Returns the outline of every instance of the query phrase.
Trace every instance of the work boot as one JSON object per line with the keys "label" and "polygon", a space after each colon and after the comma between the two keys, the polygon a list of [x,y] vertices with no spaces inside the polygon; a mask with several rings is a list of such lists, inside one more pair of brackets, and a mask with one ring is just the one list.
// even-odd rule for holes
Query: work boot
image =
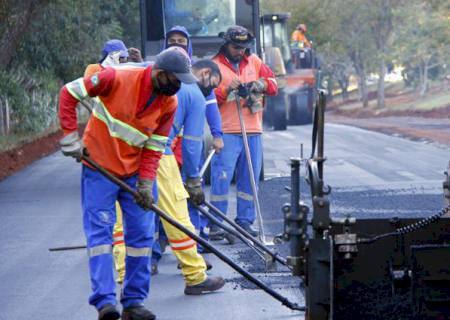
{"label": "work boot", "polygon": [[157,275],[159,273],[158,266],[156,263],[152,263],[151,266],[151,273],[152,277],[153,275]]}
{"label": "work boot", "polygon": [[257,230],[253,229],[253,227],[249,224],[244,224],[240,225],[243,229],[249,233],[252,237],[256,237],[260,234],[259,233]]}
{"label": "work boot", "polygon": [[98,312],[98,320],[116,320],[120,318],[120,314],[114,305],[110,304],[105,304]]}
{"label": "work boot", "polygon": [[223,278],[221,277],[208,277],[206,280],[199,284],[190,286],[186,286],[184,292],[187,295],[200,295],[204,293],[211,292],[218,290],[224,286],[225,282]]}
{"label": "work boot", "polygon": [[221,229],[217,226],[216,225],[212,225],[209,230],[209,239],[212,241],[219,241],[224,239],[225,235],[225,231]]}
{"label": "work boot", "polygon": [[122,313],[122,320],[152,320],[156,319],[156,316],[150,311],[143,306],[141,305],[137,305],[139,306],[132,306],[124,309]]}

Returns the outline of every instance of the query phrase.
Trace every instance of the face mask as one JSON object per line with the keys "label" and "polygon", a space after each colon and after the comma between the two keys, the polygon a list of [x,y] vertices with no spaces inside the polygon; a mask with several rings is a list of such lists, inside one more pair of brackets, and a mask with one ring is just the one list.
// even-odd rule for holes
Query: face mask
{"label": "face mask", "polygon": [[117,52],[112,52],[107,55],[107,56],[101,64],[104,67],[115,65],[120,63],[120,58],[121,52],[119,51],[115,51]]}
{"label": "face mask", "polygon": [[159,79],[163,76],[161,74],[157,76],[157,88],[155,88],[156,90],[157,91],[162,94],[168,96],[172,96],[176,94],[180,88],[181,84],[182,83],[174,84],[172,82],[168,81],[168,83],[164,85],[162,85],[163,82]]}
{"label": "face mask", "polygon": [[167,48],[174,47],[174,46],[179,47],[183,49],[187,52],[188,52],[188,48],[187,45],[177,44],[179,43],[171,43],[173,44],[169,44],[168,43]]}

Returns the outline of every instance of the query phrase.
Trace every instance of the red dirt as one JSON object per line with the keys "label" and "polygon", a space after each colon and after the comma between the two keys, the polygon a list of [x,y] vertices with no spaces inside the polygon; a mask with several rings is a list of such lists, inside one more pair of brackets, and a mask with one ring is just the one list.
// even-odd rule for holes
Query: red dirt
{"label": "red dirt", "polygon": [[27,166],[36,160],[55,152],[58,148],[58,142],[62,136],[62,132],[58,131],[50,134],[11,150],[0,153],[0,180],[1,180]]}

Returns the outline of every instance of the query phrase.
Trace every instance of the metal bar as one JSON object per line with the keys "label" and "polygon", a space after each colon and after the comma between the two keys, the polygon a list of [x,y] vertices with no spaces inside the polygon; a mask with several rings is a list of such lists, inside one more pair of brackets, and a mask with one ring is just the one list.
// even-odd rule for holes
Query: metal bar
{"label": "metal bar", "polygon": [[270,255],[273,259],[286,266],[290,267],[287,262],[285,258],[281,256],[277,253],[272,252],[268,247],[256,239],[252,236],[244,229],[236,223],[230,219],[222,212],[216,207],[207,201],[204,201],[204,204],[217,215],[232,226],[241,234],[249,240],[253,242],[253,244],[266,253]]}
{"label": "metal bar", "polygon": [[[290,301],[285,297],[278,293],[255,277],[250,273],[238,265],[213,246],[207,241],[200,237],[194,232],[186,228],[155,205],[151,204],[151,210],[153,211],[170,224],[190,237],[212,252],[219,258],[251,282],[287,307],[293,310],[306,311],[306,307],[297,304]],[[103,168],[87,156],[83,156],[82,159],[88,163],[113,182],[120,186],[123,189],[136,197],[140,197],[139,193],[120,179]]]}
{"label": "metal bar", "polygon": [[61,247],[49,248],[48,250],[52,252],[55,251],[67,251],[72,250],[85,249],[88,247],[85,245],[82,245],[78,246],[71,246]]}
{"label": "metal bar", "polygon": [[205,161],[199,173],[199,176],[202,177],[203,177],[204,174],[210,163],[215,152],[215,150],[213,149],[209,152],[208,156]]}
{"label": "metal bar", "polygon": [[264,253],[249,240],[241,234],[240,233],[224,224],[216,218],[210,213],[202,207],[195,204],[191,201],[190,201],[193,206],[198,210],[213,223],[226,231],[231,234],[235,236],[245,243],[248,246],[252,249],[253,249],[264,261],[265,259]]}
{"label": "metal bar", "polygon": [[258,195],[257,191],[255,178],[253,170],[253,165],[251,159],[248,141],[247,135],[241,109],[239,96],[235,93],[236,101],[236,105],[238,113],[244,145],[249,172],[251,186],[253,194],[253,199],[257,216],[258,223],[260,232],[259,235],[261,242],[265,243],[266,242],[261,211],[259,203]]}

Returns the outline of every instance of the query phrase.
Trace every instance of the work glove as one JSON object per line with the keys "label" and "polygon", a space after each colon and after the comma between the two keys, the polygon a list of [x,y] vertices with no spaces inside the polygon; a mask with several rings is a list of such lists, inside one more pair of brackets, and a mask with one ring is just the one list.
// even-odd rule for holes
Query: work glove
{"label": "work glove", "polygon": [[63,137],[59,142],[61,149],[62,153],[66,156],[69,156],[75,158],[78,162],[82,160],[81,159],[83,155],[83,144],[81,140],[77,131],[75,131]]}
{"label": "work glove", "polygon": [[137,183],[137,191],[139,195],[140,196],[135,198],[135,202],[142,208],[147,211],[151,209],[152,204],[154,203],[153,192],[153,188],[154,180],[146,179],[139,179]]}
{"label": "work glove", "polygon": [[266,85],[265,80],[261,79],[254,81],[248,83],[247,85],[251,93],[264,93],[266,89]]}
{"label": "work glove", "polygon": [[215,153],[218,154],[223,149],[224,145],[224,143],[222,137],[215,137],[213,140],[213,148],[215,149]]}
{"label": "work glove", "polygon": [[201,205],[204,202],[205,198],[201,183],[201,178],[199,177],[195,177],[197,178],[187,178],[186,180],[185,187],[187,191],[192,202],[197,205]]}

